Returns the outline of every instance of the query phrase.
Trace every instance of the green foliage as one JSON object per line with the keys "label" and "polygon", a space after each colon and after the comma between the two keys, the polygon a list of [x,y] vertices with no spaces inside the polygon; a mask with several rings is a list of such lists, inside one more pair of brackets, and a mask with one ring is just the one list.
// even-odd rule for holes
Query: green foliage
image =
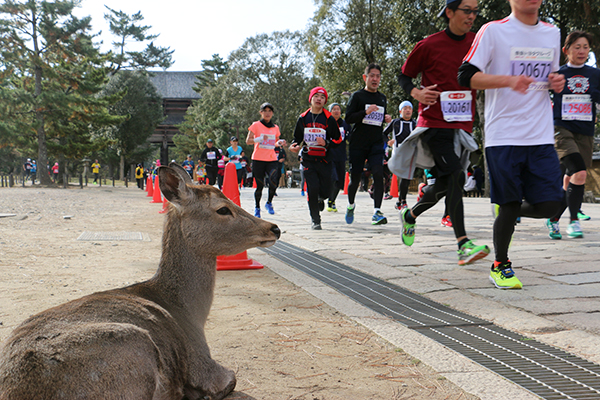
{"label": "green foliage", "polygon": [[[315,63],[314,72],[322,81],[328,91],[332,100],[343,104],[348,100],[343,92],[352,92],[365,86],[362,76],[367,65],[372,62],[378,63],[382,68],[382,76],[381,91],[392,99],[396,97],[393,90],[400,67],[398,56],[403,51],[399,44],[403,43],[394,21],[399,17],[394,11],[396,1],[390,0],[318,0],[318,9],[309,28],[307,36],[311,51],[314,55]],[[397,106],[401,100],[398,98],[393,101]]]}
{"label": "green foliage", "polygon": [[286,31],[259,35],[247,39],[243,45],[232,53],[226,63],[219,57],[215,55],[212,60],[203,61],[204,70],[200,76],[200,83],[197,88],[202,97],[189,108],[184,122],[179,128],[182,134],[190,138],[175,137],[174,141],[180,146],[187,146],[176,151],[179,157],[196,152],[204,148],[207,139],[214,139],[216,147],[223,149],[228,148],[230,136],[237,136],[241,145],[248,155],[251,148],[245,145],[248,127],[260,117],[258,110],[263,102],[271,102],[276,110],[272,121],[279,126],[284,139],[291,140],[298,115],[308,108],[308,95],[311,88],[318,85],[316,80],[310,77],[312,66],[305,38],[301,33]]}
{"label": "green foliage", "polygon": [[[0,94],[3,104],[2,115],[5,126],[1,140],[13,142],[14,150],[28,153],[38,150],[38,165],[46,165],[49,156],[57,158],[79,159],[88,152],[101,147],[102,143],[94,143],[90,135],[91,130],[118,121],[108,115],[104,107],[115,98],[104,98],[97,96],[107,79],[106,59],[93,44],[93,36],[89,34],[90,18],[78,19],[71,14],[76,1],[64,1],[48,2],[36,0],[22,1],[6,0],[0,7],[0,72],[3,84]],[[41,174],[42,183],[49,184],[49,180],[45,174]]]}
{"label": "green foliage", "polygon": [[202,60],[201,63],[203,69],[197,77],[198,81],[198,85],[193,89],[199,92],[204,88],[214,85],[218,80],[221,77],[228,72],[228,66],[227,62],[222,59],[218,54],[214,54],[210,60]]}
{"label": "green foliage", "polygon": [[103,92],[103,96],[122,96],[120,100],[107,108],[110,115],[120,117],[121,122],[98,132],[98,135],[110,143],[102,155],[102,159],[109,165],[123,155],[127,164],[144,162],[149,158],[152,152],[147,140],[163,119],[161,98],[145,72],[141,71],[121,71],[112,77]]}
{"label": "green foliage", "polygon": [[112,59],[113,67],[116,72],[122,68],[137,69],[145,69],[153,67],[159,67],[166,69],[173,65],[172,56],[174,50],[170,50],[170,47],[158,47],[154,45],[154,42],[150,42],[143,51],[126,51],[127,43],[132,41],[140,43],[156,39],[159,35],[152,35],[147,33],[152,27],[140,24],[144,18],[140,12],[130,15],[122,11],[118,11],[105,6],[110,12],[104,15],[109,24],[110,32],[118,38],[112,43],[115,53]]}

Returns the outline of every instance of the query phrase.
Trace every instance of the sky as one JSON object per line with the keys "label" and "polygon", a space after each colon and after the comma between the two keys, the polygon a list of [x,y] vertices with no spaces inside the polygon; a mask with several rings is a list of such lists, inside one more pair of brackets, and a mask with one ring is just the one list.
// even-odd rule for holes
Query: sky
{"label": "sky", "polygon": [[[93,32],[103,31],[98,40],[103,40],[102,51],[111,50],[111,38],[108,25],[103,16],[108,12],[105,5],[115,10],[124,12],[131,15],[140,11],[144,17],[143,24],[153,27],[148,33],[161,35],[154,41],[157,46],[172,48],[174,63],[168,71],[201,71],[201,60],[211,59],[213,54],[218,54],[225,60],[231,52],[241,46],[247,38],[259,34],[287,30],[293,31],[304,30],[314,14],[316,7],[313,0],[278,0],[274,2],[251,0],[160,0],[81,0],[81,7],[75,9],[74,14],[79,17],[91,16]],[[129,45],[128,50],[142,50]]]}

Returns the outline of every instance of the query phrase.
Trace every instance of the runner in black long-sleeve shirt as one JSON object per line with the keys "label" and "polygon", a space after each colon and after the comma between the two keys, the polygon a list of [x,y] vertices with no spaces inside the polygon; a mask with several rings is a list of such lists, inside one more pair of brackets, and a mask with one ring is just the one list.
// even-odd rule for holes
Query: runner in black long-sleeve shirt
{"label": "runner in black long-sleeve shirt", "polygon": [[350,134],[349,151],[350,181],[348,189],[348,205],[345,218],[347,223],[351,224],[354,220],[355,198],[366,159],[371,167],[374,184],[374,214],[372,218],[372,224],[384,224],[388,222],[380,210],[384,191],[383,176],[384,147],[383,138],[383,123],[391,122],[391,116],[386,113],[387,103],[386,96],[378,91],[381,77],[381,69],[379,65],[372,63],[365,70],[363,77],[365,84],[365,88],[353,93],[349,100],[346,112],[346,122],[354,125]]}

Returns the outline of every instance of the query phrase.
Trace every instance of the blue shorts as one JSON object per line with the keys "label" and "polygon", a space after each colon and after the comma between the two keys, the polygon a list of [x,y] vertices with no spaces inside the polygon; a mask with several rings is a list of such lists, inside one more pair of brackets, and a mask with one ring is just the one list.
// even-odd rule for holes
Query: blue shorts
{"label": "blue shorts", "polygon": [[490,179],[490,190],[492,203],[501,205],[512,202],[522,203],[523,197],[530,205],[548,201],[563,201],[563,192],[562,188],[563,176],[556,151],[552,144],[547,145],[523,146],[505,146],[489,147],[485,149]]}

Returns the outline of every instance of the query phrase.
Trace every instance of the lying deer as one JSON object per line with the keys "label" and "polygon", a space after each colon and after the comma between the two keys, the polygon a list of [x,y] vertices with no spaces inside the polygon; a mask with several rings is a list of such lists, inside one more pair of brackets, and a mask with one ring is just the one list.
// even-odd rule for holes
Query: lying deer
{"label": "lying deer", "polygon": [[276,225],[254,217],[229,200],[217,189],[211,186],[195,186],[186,172],[179,166],[163,167],[158,172],[161,191],[171,204],[165,223],[162,244],[162,255],[157,273],[148,281],[119,289],[95,293],[53,308],[31,317],[13,331],[0,350],[0,400],[115,399],[222,399],[235,389],[236,380],[233,371],[224,368],[211,358],[204,332],[204,326],[213,300],[217,255],[233,255],[255,246],[272,246],[281,234]]}

